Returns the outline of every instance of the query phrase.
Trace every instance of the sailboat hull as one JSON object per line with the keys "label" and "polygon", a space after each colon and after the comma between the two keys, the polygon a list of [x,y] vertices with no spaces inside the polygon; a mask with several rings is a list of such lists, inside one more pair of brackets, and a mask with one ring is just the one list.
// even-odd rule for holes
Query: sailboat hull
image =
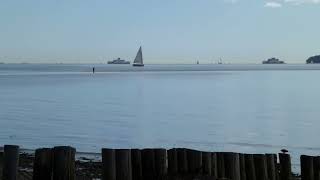
{"label": "sailboat hull", "polygon": [[145,65],[143,64],[133,64],[133,66],[142,67]]}

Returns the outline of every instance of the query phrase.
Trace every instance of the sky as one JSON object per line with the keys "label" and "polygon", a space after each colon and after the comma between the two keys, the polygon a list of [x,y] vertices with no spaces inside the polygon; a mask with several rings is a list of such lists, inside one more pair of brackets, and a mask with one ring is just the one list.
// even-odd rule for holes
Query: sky
{"label": "sky", "polygon": [[202,63],[215,63],[221,58],[224,62],[233,63],[258,63],[271,57],[276,57],[289,63],[304,63],[307,58],[314,55],[320,54],[320,22],[320,0],[160,0],[120,0],[114,1],[102,0],[0,0],[0,62],[13,63],[25,62],[44,63],[103,63],[118,57],[132,61],[137,53],[139,46],[142,46],[145,64],[194,63],[197,59]]}

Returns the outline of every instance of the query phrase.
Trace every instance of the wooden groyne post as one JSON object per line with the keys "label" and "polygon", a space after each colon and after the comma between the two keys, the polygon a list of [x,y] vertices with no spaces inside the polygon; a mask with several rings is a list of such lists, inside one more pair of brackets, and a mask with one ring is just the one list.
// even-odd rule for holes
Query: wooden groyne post
{"label": "wooden groyne post", "polygon": [[75,180],[75,155],[76,149],[69,146],[58,146],[53,148],[53,180]]}
{"label": "wooden groyne post", "polygon": [[240,171],[240,179],[243,180],[247,180],[246,174],[245,163],[245,158],[244,154],[239,154]]}
{"label": "wooden groyne post", "polygon": [[230,152],[226,152],[225,154],[224,152],[224,156],[225,172],[225,177],[231,180],[240,180],[240,169],[239,154],[237,153]]}
{"label": "wooden groyne post", "polygon": [[276,180],[276,166],[275,161],[276,161],[275,159],[276,155],[274,154],[266,154],[266,160],[267,166],[268,176],[269,180]]}
{"label": "wooden groyne post", "polygon": [[158,148],[159,149],[154,149],[154,153],[155,171],[155,175],[156,179],[165,179],[168,174],[167,163],[167,151],[166,149],[162,149]]}
{"label": "wooden groyne post", "polygon": [[177,151],[174,147],[173,149],[170,149],[167,151],[168,155],[168,173],[171,175],[177,175],[178,173],[178,160]]}
{"label": "wooden groyne post", "polygon": [[189,149],[187,149],[187,155],[188,169],[188,173],[193,175],[197,175],[202,174],[202,152],[200,151]]}
{"label": "wooden groyne post", "polygon": [[312,156],[302,155],[300,157],[301,174],[301,180],[314,180],[314,175],[313,162],[313,158]]}
{"label": "wooden groyne post", "polygon": [[3,174],[2,175],[3,165],[3,152],[0,152],[0,180],[2,178]]}
{"label": "wooden groyne post", "polygon": [[153,179],[155,178],[155,167],[154,150],[152,149],[143,149],[142,151],[141,149],[142,165],[142,170],[143,178],[144,180]]}
{"label": "wooden groyne post", "polygon": [[203,175],[211,176],[212,174],[212,153],[210,152],[202,152],[202,163]]}
{"label": "wooden groyne post", "polygon": [[290,180],[292,179],[291,162],[291,158],[289,154],[281,153],[277,154],[279,155],[280,167],[280,180]]}
{"label": "wooden groyne post", "polygon": [[138,149],[131,149],[131,157],[132,173],[132,179],[135,180],[139,180],[143,179],[142,172],[142,168],[141,151]]}
{"label": "wooden groyne post", "polygon": [[225,176],[225,168],[224,157],[224,153],[222,152],[218,152],[216,153],[217,159],[217,170],[218,178],[224,178]]}
{"label": "wooden groyne post", "polygon": [[245,166],[246,172],[246,176],[247,180],[256,180],[255,166],[254,163],[253,155],[251,154],[245,154],[244,156],[245,160],[245,164],[246,168]]}
{"label": "wooden groyne post", "polygon": [[52,159],[53,155],[52,154],[52,150],[49,148],[40,148],[42,149],[37,149],[35,152],[35,156],[33,168],[33,180],[51,180],[52,178]]}
{"label": "wooden groyne post", "polygon": [[112,149],[103,148],[102,151],[102,179],[105,180],[116,180],[116,164],[115,155],[115,151],[116,150]]}
{"label": "wooden groyne post", "polygon": [[2,173],[3,180],[16,180],[17,178],[17,174],[19,159],[19,146],[13,145],[4,145],[3,164],[3,175]]}
{"label": "wooden groyne post", "polygon": [[181,174],[186,174],[188,172],[188,168],[187,153],[186,149],[182,148],[177,148],[176,151],[177,151],[178,167],[178,173]]}
{"label": "wooden groyne post", "polygon": [[119,180],[132,180],[132,175],[131,158],[131,150],[129,149],[116,149],[116,179]]}
{"label": "wooden groyne post", "polygon": [[280,170],[278,169],[280,169],[278,161],[277,154],[274,154],[274,158],[275,170],[275,174],[276,180],[280,180],[280,173],[279,175]]}
{"label": "wooden groyne post", "polygon": [[316,156],[313,158],[313,162],[314,176],[314,180],[320,180],[320,156]]}
{"label": "wooden groyne post", "polygon": [[211,162],[212,162],[211,169],[212,167],[211,172],[211,176],[217,179],[218,177],[217,161],[217,154],[213,152],[212,154],[211,152],[211,159],[212,157]]}
{"label": "wooden groyne post", "polygon": [[264,154],[254,154],[253,156],[254,160],[255,168],[256,179],[261,180],[268,180],[268,176],[267,167],[266,158]]}

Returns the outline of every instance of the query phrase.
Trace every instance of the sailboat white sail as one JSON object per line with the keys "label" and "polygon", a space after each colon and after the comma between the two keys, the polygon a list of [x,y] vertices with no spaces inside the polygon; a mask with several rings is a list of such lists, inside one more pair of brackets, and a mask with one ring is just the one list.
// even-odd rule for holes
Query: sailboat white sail
{"label": "sailboat white sail", "polygon": [[142,49],[140,45],[139,51],[138,51],[133,63],[133,66],[144,66],[143,62]]}

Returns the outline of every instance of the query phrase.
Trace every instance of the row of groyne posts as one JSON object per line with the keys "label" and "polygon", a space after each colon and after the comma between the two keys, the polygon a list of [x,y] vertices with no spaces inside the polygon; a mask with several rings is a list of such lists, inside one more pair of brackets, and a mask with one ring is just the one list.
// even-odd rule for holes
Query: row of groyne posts
{"label": "row of groyne posts", "polygon": [[[292,180],[291,163],[291,159],[289,154],[282,153],[276,154],[245,154],[229,152],[205,152],[191,149],[181,148],[175,148],[167,150],[159,148],[155,149],[112,149],[102,148],[102,180],[135,180],[172,179],[176,180],[189,179],[200,179],[213,180],[217,179],[234,180]],[[33,167],[33,180],[75,180],[75,157],[76,149],[68,146],[60,146],[52,148],[43,148],[35,150],[35,155]],[[2,180],[16,180],[19,160],[19,146],[11,145],[5,145],[3,155],[3,167]],[[320,157],[302,155],[300,158],[301,162],[301,180],[320,180]]]}

